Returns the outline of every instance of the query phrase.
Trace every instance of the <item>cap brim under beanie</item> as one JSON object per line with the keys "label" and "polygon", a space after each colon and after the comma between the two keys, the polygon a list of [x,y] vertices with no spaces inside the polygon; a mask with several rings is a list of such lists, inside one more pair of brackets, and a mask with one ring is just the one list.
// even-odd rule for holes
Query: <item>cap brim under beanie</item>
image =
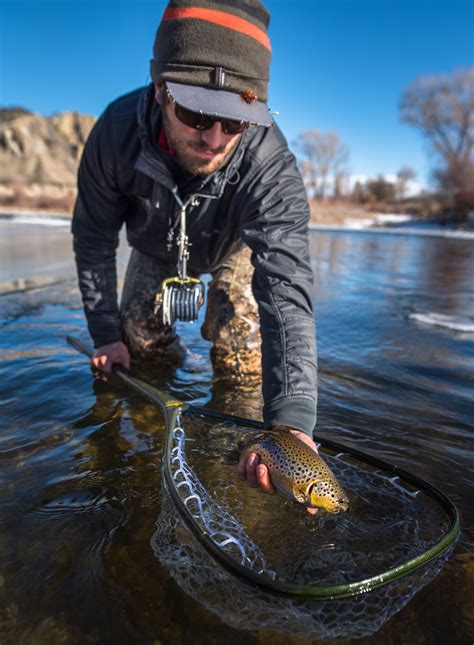
{"label": "cap brim under beanie", "polygon": [[173,99],[180,105],[187,109],[209,115],[249,122],[253,124],[267,127],[273,124],[272,117],[266,104],[257,100],[250,103],[246,102],[240,95],[234,92],[167,81],[166,85]]}

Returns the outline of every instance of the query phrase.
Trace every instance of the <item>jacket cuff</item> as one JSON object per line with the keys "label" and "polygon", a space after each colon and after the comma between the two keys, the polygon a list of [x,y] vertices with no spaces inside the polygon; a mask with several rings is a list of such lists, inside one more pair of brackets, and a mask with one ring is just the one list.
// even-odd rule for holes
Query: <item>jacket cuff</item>
{"label": "jacket cuff", "polygon": [[96,349],[105,345],[123,340],[119,321],[116,324],[101,322],[88,318],[88,327],[90,335],[93,341],[94,347]]}
{"label": "jacket cuff", "polygon": [[310,398],[290,396],[280,399],[264,407],[264,423],[266,430],[275,425],[283,425],[304,432],[312,438],[313,433],[316,423],[317,416],[316,411],[316,402]]}

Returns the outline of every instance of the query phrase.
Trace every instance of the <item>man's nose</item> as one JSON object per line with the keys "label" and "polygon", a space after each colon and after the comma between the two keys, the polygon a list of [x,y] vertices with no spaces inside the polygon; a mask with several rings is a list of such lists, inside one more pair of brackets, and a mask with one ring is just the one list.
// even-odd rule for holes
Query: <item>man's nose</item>
{"label": "man's nose", "polygon": [[225,136],[222,130],[221,122],[217,122],[209,129],[201,132],[202,140],[212,149],[216,149],[220,147],[226,143]]}

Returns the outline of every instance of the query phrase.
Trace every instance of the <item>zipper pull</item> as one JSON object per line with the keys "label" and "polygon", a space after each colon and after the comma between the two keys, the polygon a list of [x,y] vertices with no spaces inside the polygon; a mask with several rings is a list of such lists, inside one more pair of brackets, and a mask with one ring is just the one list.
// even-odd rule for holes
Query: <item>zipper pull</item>
{"label": "zipper pull", "polygon": [[167,235],[167,241],[166,248],[169,253],[172,251],[172,247],[174,239],[174,230],[172,224],[172,218],[169,218],[169,227]]}

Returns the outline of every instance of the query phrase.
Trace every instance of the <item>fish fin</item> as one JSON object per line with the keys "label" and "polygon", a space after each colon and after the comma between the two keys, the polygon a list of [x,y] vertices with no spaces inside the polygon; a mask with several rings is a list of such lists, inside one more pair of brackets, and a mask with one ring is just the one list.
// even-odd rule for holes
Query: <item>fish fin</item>
{"label": "fish fin", "polygon": [[301,491],[297,490],[294,489],[293,494],[295,499],[300,503],[304,504],[306,503],[306,499],[304,494]]}
{"label": "fish fin", "polygon": [[243,441],[239,443],[239,449],[241,457],[245,456],[246,458],[250,453],[254,452],[258,453],[258,449],[257,446],[258,442],[262,439],[262,433],[257,434],[252,436],[248,441]]}
{"label": "fish fin", "polygon": [[305,496],[305,503],[310,506],[311,506],[311,502],[310,497],[312,490],[315,485],[315,483],[314,481],[309,483],[306,489]]}

